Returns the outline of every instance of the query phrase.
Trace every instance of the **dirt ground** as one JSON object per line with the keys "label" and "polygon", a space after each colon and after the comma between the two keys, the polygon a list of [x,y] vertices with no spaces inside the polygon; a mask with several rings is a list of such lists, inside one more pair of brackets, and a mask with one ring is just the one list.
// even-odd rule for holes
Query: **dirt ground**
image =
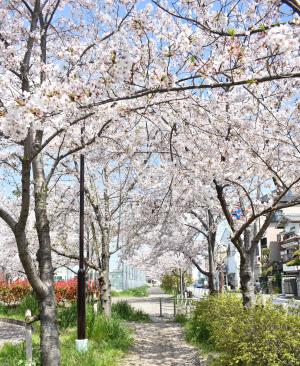
{"label": "dirt ground", "polygon": [[[157,366],[161,365],[166,366],[205,366],[204,362],[199,355],[196,349],[185,341],[182,327],[174,322],[172,318],[173,312],[173,306],[167,304],[167,300],[168,296],[163,294],[161,290],[157,288],[150,288],[150,297],[144,298],[130,298],[126,299],[131,305],[137,309],[141,309],[150,315],[152,323],[133,323],[135,341],[129,353],[126,355],[121,363],[121,366]],[[164,317],[159,317],[159,310],[160,308],[159,301],[160,296],[162,299]],[[121,298],[114,298],[114,302],[121,300]]]}

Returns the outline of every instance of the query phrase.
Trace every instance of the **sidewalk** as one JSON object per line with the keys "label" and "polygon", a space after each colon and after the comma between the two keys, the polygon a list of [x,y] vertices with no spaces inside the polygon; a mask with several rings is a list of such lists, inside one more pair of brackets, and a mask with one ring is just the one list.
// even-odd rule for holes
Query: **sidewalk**
{"label": "sidewalk", "polygon": [[25,338],[25,328],[18,325],[13,324],[1,321],[0,322],[0,348],[6,343],[10,343],[15,344],[20,342],[24,340]]}
{"label": "sidewalk", "polygon": [[274,304],[283,305],[288,305],[294,307],[300,307],[300,300],[292,297],[288,297],[281,295],[274,295],[262,294],[263,298],[270,299],[272,300]]}

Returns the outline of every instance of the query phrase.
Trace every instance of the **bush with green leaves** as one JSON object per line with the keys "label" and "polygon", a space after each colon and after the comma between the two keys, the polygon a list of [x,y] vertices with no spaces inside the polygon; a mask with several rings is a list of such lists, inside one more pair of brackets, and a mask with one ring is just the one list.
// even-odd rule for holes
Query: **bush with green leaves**
{"label": "bush with green leaves", "polygon": [[0,305],[0,317],[10,317],[17,318],[23,320],[24,320],[25,313],[27,309],[31,310],[32,315],[36,315],[39,313],[38,302],[35,295],[32,293],[28,293],[28,294],[24,296],[24,297],[18,305],[14,306],[9,306],[1,304]]}
{"label": "bush with green leaves", "polygon": [[[161,287],[166,293],[171,294],[177,294],[179,291],[179,284],[180,280],[179,271],[178,273],[174,271],[175,272],[164,274],[161,279]],[[184,273],[184,283],[186,287],[191,285],[193,282],[192,276],[188,273]]]}
{"label": "bush with green leaves", "polygon": [[205,298],[198,303],[191,319],[187,324],[187,338],[195,343],[206,344],[212,345],[216,350],[220,352],[220,358],[212,365],[219,366],[300,366],[300,323],[299,310],[291,309],[287,312],[283,307],[277,306],[268,301],[265,305],[261,303],[248,309],[243,308],[241,299],[237,296],[233,294],[216,295]]}

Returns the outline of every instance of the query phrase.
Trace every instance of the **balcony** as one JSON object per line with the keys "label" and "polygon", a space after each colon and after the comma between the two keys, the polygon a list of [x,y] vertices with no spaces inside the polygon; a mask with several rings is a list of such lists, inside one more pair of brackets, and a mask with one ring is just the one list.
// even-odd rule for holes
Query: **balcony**
{"label": "balcony", "polygon": [[283,271],[286,272],[300,272],[300,266],[288,266],[285,264],[283,264]]}
{"label": "balcony", "polygon": [[285,248],[299,245],[300,240],[300,236],[298,235],[294,232],[284,232],[283,234],[282,232],[279,242],[282,248]]}
{"label": "balcony", "polygon": [[[299,242],[296,238],[296,240],[292,237],[284,241],[281,242],[281,247],[280,252],[281,260],[283,264],[293,260],[293,255],[295,251],[299,249]],[[290,269],[288,268],[283,271],[285,271],[289,272],[293,270]]]}
{"label": "balcony", "polygon": [[293,238],[299,238],[299,236],[294,232],[296,231],[290,231],[292,232],[287,232],[283,233],[282,241],[283,239],[283,241]]}

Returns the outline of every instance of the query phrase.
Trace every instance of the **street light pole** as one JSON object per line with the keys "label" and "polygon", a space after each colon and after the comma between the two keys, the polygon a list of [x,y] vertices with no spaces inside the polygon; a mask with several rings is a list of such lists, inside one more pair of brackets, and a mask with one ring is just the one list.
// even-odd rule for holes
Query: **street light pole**
{"label": "street light pole", "polygon": [[[86,326],[86,304],[85,277],[84,254],[84,196],[85,192],[84,183],[84,175],[85,159],[83,153],[80,156],[80,207],[79,230],[79,265],[77,287],[77,332],[76,349],[81,352],[87,351]],[[84,126],[81,129],[82,144],[83,142]]]}

